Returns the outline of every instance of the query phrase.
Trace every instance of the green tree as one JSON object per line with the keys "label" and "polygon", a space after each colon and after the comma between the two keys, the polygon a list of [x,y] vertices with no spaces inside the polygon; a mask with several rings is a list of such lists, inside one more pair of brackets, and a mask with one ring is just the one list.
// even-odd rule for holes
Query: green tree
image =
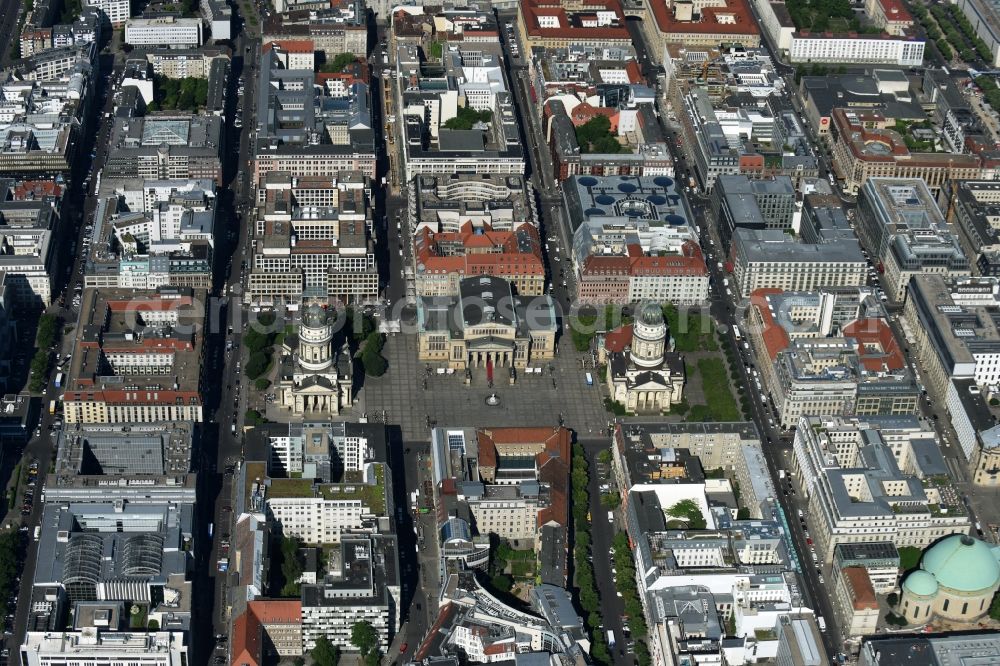
{"label": "green tree", "polygon": [[989,616],[995,620],[1000,621],[1000,592],[993,597],[989,611]]}
{"label": "green tree", "polygon": [[625,150],[611,132],[610,119],[603,115],[598,115],[582,125],[576,128],[576,137],[582,153],[617,153]]}
{"label": "green tree", "polygon": [[194,91],[190,86],[184,85],[181,89],[177,99],[177,107],[182,110],[193,111],[195,107]]}
{"label": "green tree", "polygon": [[649,666],[651,659],[647,644],[642,640],[636,641],[634,652],[640,666]]}
{"label": "green tree", "polygon": [[303,565],[300,556],[301,541],[294,537],[283,537],[281,544],[281,571],[284,584],[282,590],[282,596],[295,596],[299,589],[299,581],[303,572]]}
{"label": "green tree", "polygon": [[943,37],[935,42],[937,48],[941,54],[941,55],[946,61],[950,61],[952,59],[953,53],[947,42]]}
{"label": "green tree", "polygon": [[605,153],[612,154],[621,152],[621,144],[612,136],[611,135],[600,137],[592,143],[592,151],[598,153]]}
{"label": "green tree", "polygon": [[58,316],[50,314],[43,314],[39,319],[36,337],[36,343],[39,349],[51,348],[55,345],[62,321]]}
{"label": "green tree", "polygon": [[592,646],[591,655],[597,663],[610,663],[611,659],[606,642],[602,640],[600,634],[595,634],[595,639]]}
{"label": "green tree", "polygon": [[915,568],[919,562],[922,553],[920,549],[912,546],[903,546],[898,549],[900,558],[900,569],[905,572]]}
{"label": "green tree", "polygon": [[346,314],[345,323],[348,339],[351,345],[356,348],[376,329],[375,322],[371,316],[360,311],[352,307],[346,310]]}
{"label": "green tree", "polygon": [[264,424],[265,420],[260,412],[254,409],[248,409],[245,413],[245,422],[250,425],[259,425]]}
{"label": "green tree", "polygon": [[465,106],[458,108],[456,116],[449,119],[443,124],[446,129],[459,130],[469,130],[478,122],[488,123],[492,118],[492,112],[488,110],[477,111],[471,107]]}
{"label": "green tree", "polygon": [[315,646],[310,653],[312,657],[314,666],[337,666],[339,659],[339,649],[330,642],[326,635],[318,637]]}
{"label": "green tree", "polygon": [[72,24],[79,16],[81,12],[81,4],[80,0],[64,0],[63,7],[60,17],[59,22],[63,24]]}
{"label": "green tree", "polygon": [[602,494],[600,500],[603,507],[613,510],[617,508],[621,502],[621,497],[616,493],[611,492]]}
{"label": "green tree", "polygon": [[351,643],[360,651],[362,655],[368,655],[377,649],[379,638],[375,629],[368,621],[360,621],[353,625],[351,633]]}
{"label": "green tree", "polygon": [[738,520],[749,520],[751,516],[750,517],[750,512],[748,508],[743,507],[739,509],[738,508],[737,517]]}
{"label": "green tree", "polygon": [[255,380],[267,371],[270,364],[270,349],[252,353],[245,367],[245,373],[250,380]]}
{"label": "green tree", "polygon": [[243,336],[243,344],[251,353],[260,352],[272,344],[271,339],[272,334],[259,331],[255,327],[250,327],[245,332]]}
{"label": "green tree", "polygon": [[380,353],[367,349],[363,353],[361,359],[365,374],[372,377],[380,377],[385,374],[388,365],[386,360]]}
{"label": "green tree", "polygon": [[371,331],[365,340],[365,346],[364,344],[365,351],[369,351],[377,353],[381,352],[384,344],[382,334],[377,331]]}
{"label": "green tree", "polygon": [[30,365],[30,371],[29,390],[34,393],[40,393],[45,386],[49,371],[49,366],[51,353],[49,348],[37,350]]}
{"label": "green tree", "polygon": [[697,503],[693,500],[688,499],[681,500],[670,507],[666,510],[667,515],[683,520],[687,523],[688,528],[696,530],[706,528],[706,522]]}
{"label": "green tree", "polygon": [[576,133],[578,140],[582,143],[591,143],[610,132],[610,119],[604,115],[598,115],[576,128]]}
{"label": "green tree", "polygon": [[509,593],[513,586],[513,580],[509,575],[503,574],[499,574],[491,577],[491,585],[494,589],[502,592]]}
{"label": "green tree", "polygon": [[16,530],[8,529],[0,532],[0,615],[5,616],[13,610],[7,603],[14,585],[14,580],[17,576],[19,565],[19,557],[21,542],[19,534]]}
{"label": "green tree", "polygon": [[349,65],[355,62],[356,58],[354,54],[345,52],[337,55],[332,60],[325,63],[322,69],[323,72],[332,73],[338,73],[343,71]]}

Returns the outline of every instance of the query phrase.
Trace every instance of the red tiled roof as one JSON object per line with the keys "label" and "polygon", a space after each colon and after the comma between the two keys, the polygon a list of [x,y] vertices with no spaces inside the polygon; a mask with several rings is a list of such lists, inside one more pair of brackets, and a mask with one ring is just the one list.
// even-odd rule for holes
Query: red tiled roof
{"label": "red tiled roof", "polygon": [[566,499],[566,493],[571,446],[570,431],[561,427],[509,427],[503,428],[480,429],[477,433],[479,445],[479,465],[484,468],[495,468],[497,464],[497,444],[508,446],[520,444],[533,447],[541,444],[544,450],[536,456],[536,461],[539,465],[539,480],[549,483],[552,500],[549,508],[539,513],[539,525],[552,521],[566,526],[568,519],[568,505]]}
{"label": "red tiled roof", "polygon": [[768,296],[783,293],[780,289],[760,289],[753,292],[750,297],[751,305],[759,314],[763,327],[762,336],[769,357],[772,361],[776,358],[778,353],[790,346],[790,339],[786,330],[775,322],[771,313],[768,301]]}
{"label": "red tiled roof", "polygon": [[30,180],[18,184],[13,193],[13,200],[23,200],[29,197],[54,196],[58,197],[62,195],[63,191],[63,187],[59,184],[53,181],[47,180]]}
{"label": "red tiled roof", "polygon": [[105,353],[114,353],[125,354],[129,353],[144,354],[152,352],[183,351],[193,350],[194,346],[190,340],[175,338],[143,338],[134,340],[128,340],[117,343],[107,341],[101,346]]}
{"label": "red tiled roof", "polygon": [[565,429],[556,427],[507,427],[503,428],[493,428],[480,430],[478,435],[481,442],[484,435],[488,440],[498,444],[508,445],[515,444],[536,444],[543,443],[546,449],[550,449],[556,454],[568,458],[570,453],[568,433]]}
{"label": "red tiled roof", "polygon": [[883,12],[888,20],[899,22],[913,22],[912,16],[900,0],[878,0]]}
{"label": "red tiled roof", "polygon": [[853,593],[853,604],[854,610],[877,610],[879,606],[868,574],[864,567],[857,566],[855,567],[847,567],[842,572],[845,577],[847,583]]}
{"label": "red tiled roof", "polygon": [[619,353],[624,351],[625,347],[630,346],[633,338],[633,325],[629,324],[607,333],[604,338],[604,346],[607,352],[612,353]]}
{"label": "red tiled roof", "polygon": [[857,352],[864,367],[871,372],[877,372],[885,370],[896,371],[906,366],[901,349],[889,325],[882,319],[871,318],[852,322],[843,329],[843,336],[857,339],[859,344]]}
{"label": "red tiled roof", "polygon": [[[483,225],[482,233],[477,233],[471,222],[465,222],[459,232],[445,232],[435,233],[427,228],[419,230],[414,243],[414,255],[427,273],[462,273],[466,275],[487,274],[499,276],[506,275],[545,275],[545,269],[541,256],[540,239],[536,229],[530,225],[523,225],[515,232],[493,231],[489,225]],[[518,243],[519,234],[522,238],[526,234],[530,239],[530,251],[522,251]],[[447,253],[442,253],[441,248],[448,247]]]}
{"label": "red tiled roof", "polygon": [[572,109],[569,116],[575,126],[580,126],[588,122],[597,116],[601,115],[607,117],[611,122],[611,126],[610,131],[615,132],[617,129],[618,114],[617,110],[609,107],[596,107],[586,102],[582,102]]}
{"label": "red tiled roof", "polygon": [[539,467],[539,480],[549,484],[549,506],[538,512],[536,524],[540,527],[553,522],[564,527],[568,526],[569,513],[567,496],[569,479],[569,459],[551,458]]}
{"label": "red tiled roof", "polygon": [[261,600],[253,601],[248,604],[248,609],[256,615],[260,623],[265,626],[275,624],[301,624],[302,618],[302,605],[300,600]]}
{"label": "red tiled roof", "polygon": [[617,256],[592,255],[585,258],[583,267],[581,272],[582,277],[601,275],[620,275],[628,277],[629,273],[630,261],[628,257]]}
{"label": "red tiled roof", "polygon": [[264,45],[264,51],[268,53],[274,46],[288,53],[297,53],[302,54],[315,52],[315,45],[313,40],[275,40]]}
{"label": "red tiled roof", "polygon": [[[536,39],[575,39],[583,41],[595,41],[630,42],[631,38],[625,26],[625,18],[619,3],[614,0],[583,0],[582,6],[576,9],[579,14],[586,10],[599,11],[612,11],[616,13],[618,25],[601,27],[585,27],[572,25],[570,16],[558,1],[546,0],[522,0],[519,7],[524,18],[525,29],[529,37]],[[560,28],[542,28],[539,23],[539,16],[557,16]]]}
{"label": "red tiled roof", "polygon": [[417,662],[421,662],[430,656],[430,651],[439,640],[439,634],[442,628],[450,623],[452,617],[456,611],[454,604],[449,601],[439,609],[439,612],[434,624],[427,632],[423,641],[414,653],[413,660]]}
{"label": "red tiled roof", "polygon": [[258,619],[254,613],[248,609],[233,622],[231,649],[231,666],[259,666],[261,659],[261,627]]}
{"label": "red tiled roof", "polygon": [[63,395],[66,402],[74,401],[103,402],[114,404],[136,403],[141,404],[164,405],[181,405],[188,406],[201,404],[201,397],[197,391],[184,391],[143,389],[129,390],[86,390],[93,385],[93,379],[78,377],[74,383],[75,391],[68,391]]}
{"label": "red tiled roof", "polygon": [[581,276],[585,278],[591,276],[605,275],[652,276],[658,275],[691,276],[699,276],[708,274],[701,249],[696,243],[688,241],[681,248],[681,254],[661,256],[645,256],[639,244],[629,244],[626,248],[628,256],[614,255],[590,255],[584,260]]}
{"label": "red tiled roof", "polygon": [[[899,134],[892,129],[867,129],[861,122],[863,117],[852,109],[836,108],[831,112],[832,122],[840,136],[841,141],[845,142],[852,158],[871,163],[895,163],[901,166],[926,166],[955,169],[978,167],[981,163],[980,157],[972,155],[960,155],[948,153],[919,153],[910,151]],[[880,150],[873,151],[867,147],[873,143],[881,144]]]}
{"label": "red tiled roof", "polygon": [[[706,7],[701,10],[701,21],[676,21],[667,3],[662,0],[652,0],[648,5],[652,10],[655,21],[661,33],[715,33],[739,35],[746,34],[760,35],[760,31],[752,18],[749,5],[746,0],[726,0],[726,7]],[[719,21],[720,16],[733,17],[723,22]]]}
{"label": "red tiled roof", "polygon": [[246,611],[233,621],[231,652],[231,666],[258,666],[262,660],[262,638],[267,626],[278,624],[301,624],[301,600],[259,600],[249,602]]}
{"label": "red tiled roof", "polygon": [[512,652],[514,647],[512,643],[508,642],[497,642],[487,646],[483,650],[483,655],[495,655],[504,654],[508,652]]}
{"label": "red tiled roof", "polygon": [[627,61],[626,66],[626,70],[630,83],[636,84],[644,81],[640,68],[636,60],[632,59]]}
{"label": "red tiled roof", "polygon": [[669,255],[665,256],[646,256],[634,257],[631,263],[630,272],[632,276],[647,276],[651,275],[676,276],[684,275],[693,276],[698,276],[707,274],[707,268],[703,260],[699,257],[692,257],[676,255]]}

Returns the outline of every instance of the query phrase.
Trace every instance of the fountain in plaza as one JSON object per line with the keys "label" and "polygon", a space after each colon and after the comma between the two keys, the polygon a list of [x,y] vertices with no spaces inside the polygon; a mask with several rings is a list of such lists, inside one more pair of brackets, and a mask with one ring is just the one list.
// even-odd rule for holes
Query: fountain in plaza
{"label": "fountain in plaza", "polygon": [[489,396],[487,397],[485,401],[488,406],[500,406],[500,400],[495,391]]}

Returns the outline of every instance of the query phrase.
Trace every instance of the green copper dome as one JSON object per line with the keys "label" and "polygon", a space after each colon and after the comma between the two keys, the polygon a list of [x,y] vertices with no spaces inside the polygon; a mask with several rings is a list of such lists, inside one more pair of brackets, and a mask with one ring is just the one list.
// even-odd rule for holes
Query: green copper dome
{"label": "green copper dome", "polygon": [[648,303],[639,310],[638,319],[639,321],[648,326],[658,326],[664,322],[663,312],[660,306],[654,303]]}
{"label": "green copper dome", "polygon": [[933,575],[938,585],[962,592],[976,592],[993,587],[1000,581],[1000,564],[993,549],[984,542],[967,535],[952,535],[941,540],[924,552],[920,565],[921,569]]}
{"label": "green copper dome", "polygon": [[936,594],[938,589],[938,585],[933,575],[923,570],[916,570],[907,576],[903,583],[903,589],[914,595],[921,596],[932,596]]}

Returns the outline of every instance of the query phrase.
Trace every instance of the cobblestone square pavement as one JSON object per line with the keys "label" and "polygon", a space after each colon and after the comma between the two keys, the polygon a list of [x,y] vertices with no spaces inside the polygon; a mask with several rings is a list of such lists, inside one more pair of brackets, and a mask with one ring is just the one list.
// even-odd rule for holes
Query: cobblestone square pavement
{"label": "cobblestone square pavement", "polygon": [[[561,339],[556,359],[531,365],[543,367],[543,374],[528,374],[519,369],[516,384],[508,385],[508,368],[495,368],[494,389],[488,388],[485,368],[473,368],[472,385],[465,385],[462,372],[438,375],[434,367],[429,375],[425,365],[417,359],[417,336],[401,334],[387,336],[383,353],[389,364],[387,373],[379,378],[366,377],[355,410],[355,416],[376,415],[379,420],[384,409],[387,422],[401,426],[404,441],[416,442],[429,440],[428,417],[435,426],[533,426],[558,425],[561,413],[565,426],[575,430],[581,438],[601,432],[606,428],[609,417],[603,406],[603,390],[593,368],[582,368],[581,361],[590,355],[576,353],[568,337]],[[494,391],[501,402],[498,406],[487,406],[486,400]],[[589,371],[595,375],[595,386],[587,386],[584,374]]]}

